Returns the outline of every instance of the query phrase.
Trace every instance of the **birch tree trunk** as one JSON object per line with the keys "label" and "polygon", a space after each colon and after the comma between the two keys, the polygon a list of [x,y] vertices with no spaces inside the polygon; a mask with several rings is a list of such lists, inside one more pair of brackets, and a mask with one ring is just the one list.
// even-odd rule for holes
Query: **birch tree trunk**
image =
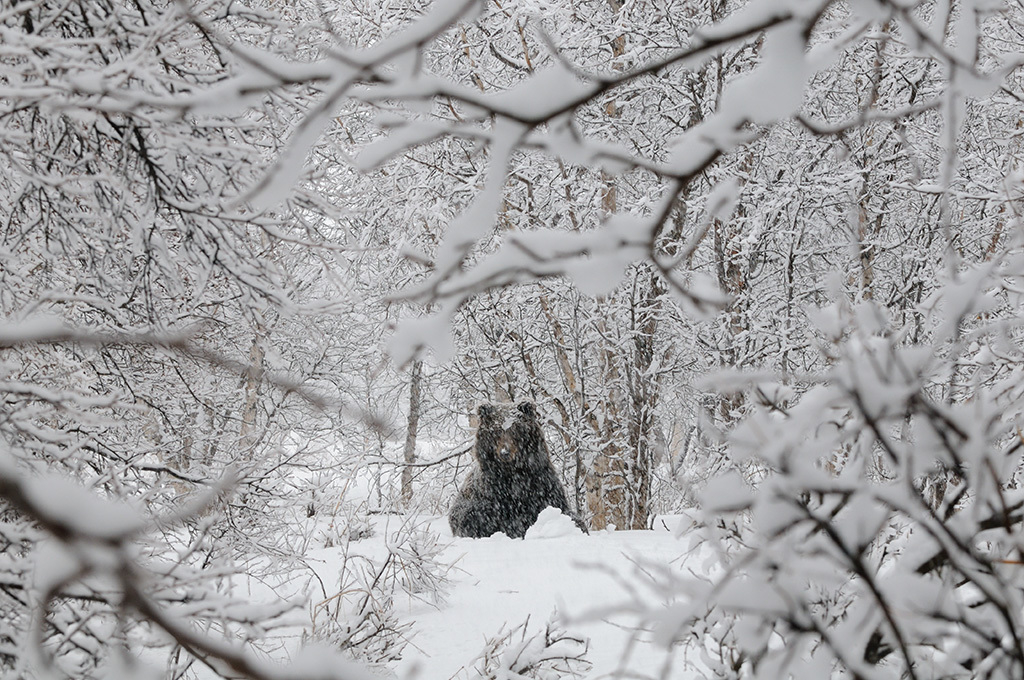
{"label": "birch tree trunk", "polygon": [[411,502],[413,494],[413,470],[412,466],[416,460],[415,450],[421,406],[422,368],[422,360],[417,360],[412,363],[410,379],[409,408],[406,437],[403,452],[403,465],[400,482],[401,488],[401,500],[404,507],[408,508]]}

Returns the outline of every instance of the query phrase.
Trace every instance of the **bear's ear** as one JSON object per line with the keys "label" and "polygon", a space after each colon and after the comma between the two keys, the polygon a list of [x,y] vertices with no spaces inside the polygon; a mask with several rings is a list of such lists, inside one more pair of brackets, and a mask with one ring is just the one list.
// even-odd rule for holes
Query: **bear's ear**
{"label": "bear's ear", "polygon": [[521,413],[529,419],[534,420],[537,418],[537,413],[535,405],[531,402],[520,402],[517,407],[520,413]]}
{"label": "bear's ear", "polygon": [[480,404],[477,411],[481,423],[492,422],[496,416],[497,410],[493,405],[487,404]]}

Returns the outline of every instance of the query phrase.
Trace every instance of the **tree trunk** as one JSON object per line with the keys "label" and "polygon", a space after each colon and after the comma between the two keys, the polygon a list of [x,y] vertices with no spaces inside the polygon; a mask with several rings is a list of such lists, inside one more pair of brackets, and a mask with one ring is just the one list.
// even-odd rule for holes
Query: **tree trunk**
{"label": "tree trunk", "polygon": [[247,456],[251,454],[259,439],[256,429],[257,414],[259,403],[259,392],[262,385],[264,373],[265,349],[263,343],[267,334],[266,328],[262,322],[257,322],[249,356],[249,365],[245,374],[244,392],[245,396],[240,426],[239,441],[241,451]]}
{"label": "tree trunk", "polygon": [[651,443],[654,435],[655,411],[660,395],[659,379],[654,373],[656,366],[656,333],[658,329],[663,283],[649,265],[645,265],[637,272],[631,304],[632,315],[633,355],[627,382],[630,398],[629,438],[631,458],[627,467],[630,489],[629,527],[633,529],[645,529],[649,519],[655,450]]}
{"label": "tree trunk", "polygon": [[401,498],[403,506],[407,508],[411,502],[413,494],[412,486],[413,478],[413,470],[411,466],[416,460],[415,451],[421,405],[422,361],[417,359],[412,365],[410,380],[409,409],[406,436],[403,453],[403,465],[401,476]]}
{"label": "tree trunk", "polygon": [[[631,342],[627,344],[607,342],[602,351],[602,377],[606,387],[606,397],[599,406],[602,411],[600,436],[602,443],[587,479],[588,507],[592,514],[592,526],[597,530],[612,525],[620,529],[645,529],[650,519],[654,453],[653,440],[656,408],[660,394],[659,383],[656,374],[656,339],[661,303],[662,283],[649,265],[636,269],[633,287],[629,295],[630,327]],[[606,328],[600,334],[607,338]]]}

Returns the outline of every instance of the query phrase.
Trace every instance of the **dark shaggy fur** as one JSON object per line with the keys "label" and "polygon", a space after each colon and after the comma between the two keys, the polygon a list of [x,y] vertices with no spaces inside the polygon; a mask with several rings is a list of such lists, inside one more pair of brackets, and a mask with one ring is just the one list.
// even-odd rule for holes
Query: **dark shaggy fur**
{"label": "dark shaggy fur", "polygon": [[[499,531],[513,538],[523,537],[543,509],[552,506],[573,518],[564,490],[552,466],[534,405],[524,401],[514,408],[489,405],[480,406],[475,452],[478,465],[467,478],[450,511],[449,520],[454,535],[474,538],[487,537]],[[580,520],[574,517],[578,525],[585,529]]]}

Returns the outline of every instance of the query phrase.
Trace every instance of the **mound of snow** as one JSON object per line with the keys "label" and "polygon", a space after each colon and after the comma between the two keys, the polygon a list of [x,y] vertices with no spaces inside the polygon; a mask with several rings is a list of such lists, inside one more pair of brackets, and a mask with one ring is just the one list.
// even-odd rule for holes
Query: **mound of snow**
{"label": "mound of snow", "polygon": [[536,521],[526,532],[524,539],[529,540],[534,539],[557,538],[582,534],[581,530],[571,518],[563,514],[558,508],[548,507],[540,513]]}

